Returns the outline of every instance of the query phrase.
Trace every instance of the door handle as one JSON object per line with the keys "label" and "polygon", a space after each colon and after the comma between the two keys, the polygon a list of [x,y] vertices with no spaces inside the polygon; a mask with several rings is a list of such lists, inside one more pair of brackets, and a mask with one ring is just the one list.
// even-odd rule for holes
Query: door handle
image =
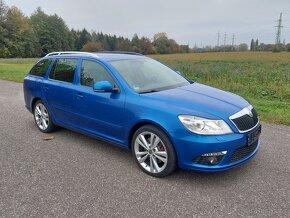
{"label": "door handle", "polygon": [[82,93],[78,93],[77,96],[77,98],[83,98],[84,97]]}

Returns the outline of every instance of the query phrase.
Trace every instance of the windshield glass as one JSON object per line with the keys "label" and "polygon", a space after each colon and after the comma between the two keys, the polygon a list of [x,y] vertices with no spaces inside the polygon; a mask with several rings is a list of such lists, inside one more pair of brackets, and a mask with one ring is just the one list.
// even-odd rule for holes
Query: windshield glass
{"label": "windshield glass", "polygon": [[114,61],[110,61],[111,65],[118,71],[128,84],[135,92],[140,93],[160,91],[190,84],[187,80],[178,74],[176,72],[155,60],[147,58],[143,58],[139,59],[122,60]]}

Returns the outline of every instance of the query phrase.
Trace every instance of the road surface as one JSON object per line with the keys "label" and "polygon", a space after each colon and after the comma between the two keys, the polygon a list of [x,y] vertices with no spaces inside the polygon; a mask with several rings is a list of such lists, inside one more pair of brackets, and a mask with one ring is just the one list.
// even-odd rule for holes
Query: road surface
{"label": "road surface", "polygon": [[220,173],[201,173],[179,170],[172,175],[162,179],[157,179],[144,174],[136,165],[128,152],[102,141],[91,138],[62,128],[49,136],[54,136],[54,140],[46,141],[42,140],[49,135],[40,132],[34,123],[33,117],[24,107],[22,84],[0,80],[0,217],[146,217],[290,217],[290,127],[275,125],[263,124],[262,143],[260,150],[256,157],[245,165],[232,170]]}

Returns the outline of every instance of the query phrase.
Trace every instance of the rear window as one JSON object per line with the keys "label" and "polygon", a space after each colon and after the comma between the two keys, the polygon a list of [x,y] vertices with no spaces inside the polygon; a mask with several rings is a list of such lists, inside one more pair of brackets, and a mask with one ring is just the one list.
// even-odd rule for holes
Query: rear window
{"label": "rear window", "polygon": [[45,59],[47,60],[43,60],[39,62],[34,66],[30,72],[30,75],[38,76],[40,77],[44,77],[51,63],[51,59]]}
{"label": "rear window", "polygon": [[65,59],[56,59],[56,60],[49,76],[50,79],[52,79],[66,82],[71,83],[73,82],[74,78],[75,71],[77,66],[77,59],[67,59],[63,58]]}

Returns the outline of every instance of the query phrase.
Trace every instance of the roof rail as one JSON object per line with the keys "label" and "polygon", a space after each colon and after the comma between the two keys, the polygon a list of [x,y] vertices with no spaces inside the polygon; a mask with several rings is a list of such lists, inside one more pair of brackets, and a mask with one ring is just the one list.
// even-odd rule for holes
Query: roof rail
{"label": "roof rail", "polygon": [[107,51],[91,52],[87,52],[71,51],[60,51],[58,52],[54,52],[48,53],[45,57],[58,55],[62,55],[77,54],[83,54],[93,56],[97,56],[97,54],[121,54],[136,55],[143,56],[143,54],[134,52],[120,51]]}
{"label": "roof rail", "polygon": [[94,54],[102,53],[115,54],[121,54],[136,55],[143,56],[143,54],[135,52],[123,51],[100,51],[98,52],[94,52]]}
{"label": "roof rail", "polygon": [[84,54],[92,56],[96,56],[94,53],[86,52],[70,51],[65,51],[63,52],[54,52],[48,53],[45,57],[57,55],[61,55],[76,54]]}

